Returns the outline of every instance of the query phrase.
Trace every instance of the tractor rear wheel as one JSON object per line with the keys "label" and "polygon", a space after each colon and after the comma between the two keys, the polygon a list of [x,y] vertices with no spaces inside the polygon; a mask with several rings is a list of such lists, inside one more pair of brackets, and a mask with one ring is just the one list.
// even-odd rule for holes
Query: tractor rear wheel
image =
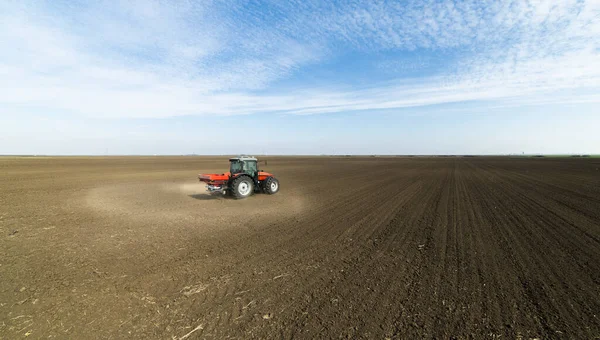
{"label": "tractor rear wheel", "polygon": [[263,183],[263,189],[265,193],[270,194],[274,194],[278,192],[279,190],[279,183],[277,179],[273,177],[268,177]]}
{"label": "tractor rear wheel", "polygon": [[253,193],[254,189],[254,185],[253,181],[250,177],[246,176],[241,176],[233,180],[232,185],[232,190],[233,196],[238,199],[245,198],[249,196]]}

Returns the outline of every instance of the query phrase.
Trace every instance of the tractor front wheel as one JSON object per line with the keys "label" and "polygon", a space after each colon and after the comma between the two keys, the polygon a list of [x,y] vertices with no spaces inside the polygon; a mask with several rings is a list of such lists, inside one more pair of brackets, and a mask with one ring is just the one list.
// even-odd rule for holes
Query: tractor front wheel
{"label": "tractor front wheel", "polygon": [[253,193],[254,189],[254,184],[251,178],[247,176],[241,176],[233,180],[232,186],[232,190],[233,196],[238,199],[245,198],[249,196]]}
{"label": "tractor front wheel", "polygon": [[268,177],[263,183],[263,189],[265,193],[270,194],[274,194],[278,192],[279,190],[279,183],[277,179],[273,177]]}

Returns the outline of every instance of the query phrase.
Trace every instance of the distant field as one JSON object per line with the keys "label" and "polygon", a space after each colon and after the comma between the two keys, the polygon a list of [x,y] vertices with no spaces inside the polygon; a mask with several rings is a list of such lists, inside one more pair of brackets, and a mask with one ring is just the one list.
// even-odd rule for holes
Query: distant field
{"label": "distant field", "polygon": [[522,156],[518,155],[516,156],[525,157],[539,157],[558,158],[562,158],[566,157],[573,158],[599,158],[600,156],[600,155],[592,154],[570,155],[572,154],[543,154],[541,155],[526,155]]}
{"label": "distant field", "polygon": [[264,169],[277,175],[282,191],[272,196],[261,194],[242,200],[207,195],[195,175],[201,172],[223,172],[228,166],[226,157],[0,157],[0,339],[37,338],[122,338],[155,339],[293,338],[310,339],[347,337],[380,339],[457,338],[573,338],[592,339],[600,336],[600,160],[595,157],[270,157]]}

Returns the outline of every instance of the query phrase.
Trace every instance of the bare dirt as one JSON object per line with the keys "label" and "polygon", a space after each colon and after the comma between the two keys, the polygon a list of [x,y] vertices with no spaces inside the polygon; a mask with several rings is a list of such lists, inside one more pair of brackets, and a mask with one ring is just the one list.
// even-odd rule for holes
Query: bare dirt
{"label": "bare dirt", "polygon": [[256,195],[243,201],[208,195],[195,176],[201,172],[221,172],[227,168],[227,157],[100,157],[30,158],[0,157],[0,339],[39,338],[131,338],[148,339],[346,338],[399,339],[428,338],[563,338],[600,339],[600,159],[541,158],[377,158],[373,157],[269,158],[266,169],[279,177],[282,190],[276,195]]}

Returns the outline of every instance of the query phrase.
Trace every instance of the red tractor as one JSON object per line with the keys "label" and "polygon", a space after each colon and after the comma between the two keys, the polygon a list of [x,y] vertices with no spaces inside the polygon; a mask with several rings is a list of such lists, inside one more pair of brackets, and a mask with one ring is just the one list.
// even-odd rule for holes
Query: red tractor
{"label": "red tractor", "polygon": [[212,193],[217,192],[224,194],[228,194],[239,199],[248,197],[254,192],[264,192],[268,194],[276,194],[279,190],[279,181],[271,174],[258,169],[257,164],[258,160],[254,157],[240,156],[230,159],[230,171],[222,174],[202,174],[198,175],[199,181],[207,183],[207,190]]}

